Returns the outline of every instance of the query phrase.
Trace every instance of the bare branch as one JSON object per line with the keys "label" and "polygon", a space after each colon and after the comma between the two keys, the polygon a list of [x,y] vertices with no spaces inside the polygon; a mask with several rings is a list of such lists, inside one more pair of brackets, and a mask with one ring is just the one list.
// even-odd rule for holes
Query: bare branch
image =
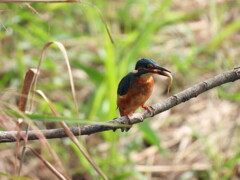
{"label": "bare branch", "polygon": [[[226,83],[232,82],[240,79],[240,67],[234,69],[230,71],[225,72],[214,77],[197,84],[183,91],[172,96],[161,102],[151,106],[153,112],[152,114],[145,110],[138,113],[133,114],[130,120],[133,124],[142,122],[145,119],[158,114],[186,101],[190,100],[192,98],[196,97],[200,94],[211,89]],[[44,135],[47,139],[68,137],[68,136],[63,129],[51,129],[47,130],[41,130],[37,131],[35,130],[29,131],[28,136],[28,140],[36,140],[40,138]],[[117,127],[102,125],[82,125],[79,131],[79,127],[75,127],[69,128],[75,136],[84,135],[88,135],[99,132],[116,129]],[[2,131],[0,134],[0,143],[9,142],[15,142],[17,135],[17,131]],[[127,124],[129,120],[125,117],[120,117],[107,122],[110,123],[123,124]],[[20,136],[24,137],[26,132],[22,131]]]}

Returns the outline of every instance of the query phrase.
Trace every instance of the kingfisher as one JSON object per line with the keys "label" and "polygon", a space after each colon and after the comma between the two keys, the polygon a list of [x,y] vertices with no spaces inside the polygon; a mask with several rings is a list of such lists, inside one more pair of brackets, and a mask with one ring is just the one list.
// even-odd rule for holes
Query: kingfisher
{"label": "kingfisher", "polygon": [[[122,116],[126,116],[129,120],[129,125],[131,125],[130,122],[130,116],[140,107],[147,110],[148,112],[152,112],[150,108],[144,105],[145,103],[151,95],[153,90],[154,84],[153,74],[156,74],[168,77],[170,80],[169,82],[167,91],[169,92],[172,82],[173,79],[170,71],[162,67],[158,66],[156,62],[150,59],[146,58],[142,58],[137,61],[135,68],[135,70],[129,73],[124,77],[123,77],[118,86],[117,95],[118,93],[117,101],[117,105],[119,109],[121,117]],[[128,131],[130,129],[128,128],[123,128],[120,130],[124,131],[124,130]]]}

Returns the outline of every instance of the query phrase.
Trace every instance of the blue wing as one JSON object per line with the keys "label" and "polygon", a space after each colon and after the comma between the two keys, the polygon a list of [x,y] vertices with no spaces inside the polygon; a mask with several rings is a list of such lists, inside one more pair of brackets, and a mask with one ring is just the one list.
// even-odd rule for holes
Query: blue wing
{"label": "blue wing", "polygon": [[122,96],[126,94],[127,94],[128,91],[130,87],[134,80],[134,73],[131,72],[124,77],[123,78],[120,82],[118,86],[117,94],[120,96]]}

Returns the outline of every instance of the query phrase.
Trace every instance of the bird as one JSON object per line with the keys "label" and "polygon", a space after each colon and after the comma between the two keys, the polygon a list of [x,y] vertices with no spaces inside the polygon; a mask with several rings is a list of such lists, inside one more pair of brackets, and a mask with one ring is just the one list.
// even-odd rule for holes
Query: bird
{"label": "bird", "polygon": [[[141,107],[149,112],[153,111],[148,107],[144,105],[151,95],[153,90],[154,84],[153,74],[156,74],[168,77],[170,80],[169,82],[167,91],[169,92],[169,90],[172,84],[173,78],[170,71],[162,67],[158,66],[156,62],[154,60],[147,58],[142,58],[137,61],[135,68],[135,70],[129,73],[121,79],[121,80],[118,86],[117,93],[117,106],[119,110],[121,116],[126,116],[130,122],[128,123],[131,127],[130,116],[140,107]],[[127,131],[131,128],[121,128],[122,131]]]}

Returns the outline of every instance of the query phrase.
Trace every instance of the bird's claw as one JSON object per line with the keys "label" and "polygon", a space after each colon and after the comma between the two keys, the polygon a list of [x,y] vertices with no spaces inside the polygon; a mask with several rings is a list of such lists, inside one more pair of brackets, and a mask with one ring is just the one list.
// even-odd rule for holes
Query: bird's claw
{"label": "bird's claw", "polygon": [[[130,125],[131,127],[121,127],[120,130],[121,128],[121,132],[125,132],[123,131],[128,132],[129,131],[132,126],[131,119],[130,121],[130,116],[126,116],[127,118],[127,120],[126,125]],[[117,128],[112,128],[113,132],[114,132],[119,128],[116,127]],[[116,117],[115,119],[117,119]]]}
{"label": "bird's claw", "polygon": [[149,106],[150,112],[149,112],[151,115],[152,118],[155,114],[155,109],[151,106]]}
{"label": "bird's claw", "polygon": [[129,115],[125,116],[127,117],[127,125],[130,125],[131,127],[125,127],[121,128],[121,132],[125,132],[123,131],[128,132],[129,131],[132,126],[131,119],[130,121],[130,116]]}
{"label": "bird's claw", "polygon": [[151,115],[151,117],[153,117],[155,113],[154,111],[155,111],[152,107],[152,106],[147,107],[147,106],[142,105],[142,108],[148,111]]}
{"label": "bird's claw", "polygon": [[151,111],[152,110],[148,107],[143,105],[141,107],[146,110],[150,113]]}
{"label": "bird's claw", "polygon": [[132,126],[132,124],[130,120],[130,117],[129,116],[125,116],[127,117],[127,122],[128,120],[127,125],[130,125],[131,127],[125,127],[121,128],[121,132],[125,132],[123,131],[128,132],[129,131]]}

